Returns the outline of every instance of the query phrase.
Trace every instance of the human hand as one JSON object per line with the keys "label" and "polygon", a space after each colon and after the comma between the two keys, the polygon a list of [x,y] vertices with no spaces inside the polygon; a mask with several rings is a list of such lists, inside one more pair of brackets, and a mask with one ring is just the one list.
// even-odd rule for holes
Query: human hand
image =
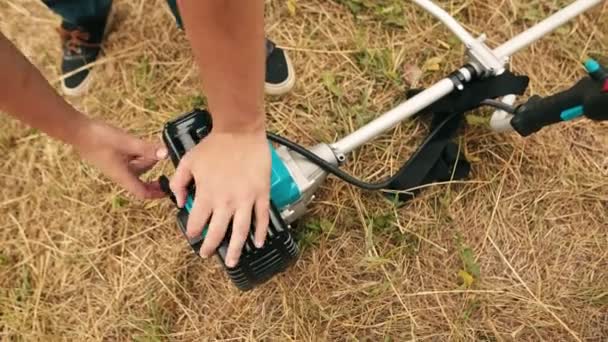
{"label": "human hand", "polygon": [[206,224],[210,224],[200,252],[204,259],[214,253],[225,236],[229,223],[233,219],[232,232],[226,257],[226,265],[231,268],[237,265],[244,244],[249,234],[253,215],[255,215],[255,245],[259,248],[263,246],[266,237],[269,219],[270,176],[271,156],[264,129],[253,132],[212,132],[182,158],[170,183],[171,190],[175,195],[179,207],[184,207],[187,196],[187,187],[194,178],[196,189],[193,205],[187,224],[187,234],[189,238],[200,236]]}
{"label": "human hand", "polygon": [[166,158],[168,152],[164,147],[141,140],[105,123],[93,120],[88,120],[78,133],[79,137],[75,146],[81,156],[100,170],[113,181],[120,185],[137,198],[142,199],[152,199],[161,198],[166,195],[161,189],[158,181],[150,182],[143,182],[139,177],[153,167],[158,161]]}

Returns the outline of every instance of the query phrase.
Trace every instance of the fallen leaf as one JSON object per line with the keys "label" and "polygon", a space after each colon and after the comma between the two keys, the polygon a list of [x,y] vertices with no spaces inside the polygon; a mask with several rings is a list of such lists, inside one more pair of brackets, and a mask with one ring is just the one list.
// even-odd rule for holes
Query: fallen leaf
{"label": "fallen leaf", "polygon": [[296,0],[287,0],[287,3],[286,3],[288,11],[292,17],[296,15],[296,11],[297,7],[296,4]]}
{"label": "fallen leaf", "polygon": [[467,160],[471,163],[478,163],[482,162],[482,159],[476,156],[470,151],[468,149],[467,144],[463,142],[464,149],[464,153],[466,160]]}
{"label": "fallen leaf", "polygon": [[129,200],[119,195],[118,195],[112,198],[112,208],[115,210],[123,207],[127,205]]}
{"label": "fallen leaf", "polygon": [[470,274],[464,270],[460,270],[458,273],[458,276],[463,280],[463,284],[466,288],[470,288],[472,285],[474,281],[474,277]]}
{"label": "fallen leaf", "polygon": [[412,88],[416,88],[423,73],[421,69],[417,66],[412,64],[406,64],[404,68],[404,71],[403,78],[407,85]]}
{"label": "fallen leaf", "polygon": [[484,127],[489,125],[489,118],[483,116],[473,115],[466,115],[466,120],[469,125],[474,126],[482,126]]}
{"label": "fallen leaf", "polygon": [[443,62],[443,58],[441,57],[432,57],[425,62],[423,68],[424,71],[438,71],[440,68],[441,63]]}
{"label": "fallen leaf", "polygon": [[556,29],[555,33],[561,36],[565,36],[569,35],[571,31],[571,27],[569,25],[565,25]]}
{"label": "fallen leaf", "polygon": [[439,39],[437,39],[437,43],[443,47],[448,50],[451,49],[451,45],[446,42],[443,41]]}
{"label": "fallen leaf", "polygon": [[343,93],[341,88],[336,84],[335,78],[333,74],[327,72],[322,75],[323,83],[328,90],[338,97],[341,97]]}
{"label": "fallen leaf", "polygon": [[0,265],[4,265],[8,263],[9,259],[8,257],[2,254],[0,254]]}
{"label": "fallen leaf", "polygon": [[460,252],[460,257],[464,264],[466,272],[472,275],[473,277],[478,278],[480,277],[480,267],[475,260],[474,254],[471,248],[467,247],[463,247]]}
{"label": "fallen leaf", "polygon": [[529,7],[524,13],[523,17],[527,20],[533,21],[537,21],[542,19],[546,16],[540,11],[540,9],[533,7]]}

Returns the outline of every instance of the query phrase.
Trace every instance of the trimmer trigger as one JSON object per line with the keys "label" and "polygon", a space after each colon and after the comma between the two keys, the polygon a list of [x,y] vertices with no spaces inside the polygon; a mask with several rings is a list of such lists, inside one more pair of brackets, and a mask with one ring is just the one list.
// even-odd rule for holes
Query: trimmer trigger
{"label": "trimmer trigger", "polygon": [[158,181],[160,185],[161,189],[171,200],[175,205],[177,205],[177,201],[175,197],[175,196],[171,190],[169,185],[170,183],[169,179],[165,175],[161,175]]}

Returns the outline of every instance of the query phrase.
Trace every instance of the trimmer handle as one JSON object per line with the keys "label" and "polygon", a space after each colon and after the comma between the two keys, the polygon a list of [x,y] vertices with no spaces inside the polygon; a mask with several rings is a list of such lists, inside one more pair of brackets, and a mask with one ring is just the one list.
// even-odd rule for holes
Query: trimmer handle
{"label": "trimmer handle", "polygon": [[589,60],[584,64],[589,74],[569,89],[548,97],[533,96],[527,103],[520,105],[511,121],[512,126],[521,136],[528,136],[549,125],[574,119],[583,115],[594,120],[606,120],[606,111],[602,109],[601,104],[608,102],[608,73],[600,64],[593,60]]}
{"label": "trimmer handle", "polygon": [[604,121],[608,120],[608,80],[606,83],[605,91],[599,94],[586,98],[584,105],[585,116],[592,120],[597,121]]}

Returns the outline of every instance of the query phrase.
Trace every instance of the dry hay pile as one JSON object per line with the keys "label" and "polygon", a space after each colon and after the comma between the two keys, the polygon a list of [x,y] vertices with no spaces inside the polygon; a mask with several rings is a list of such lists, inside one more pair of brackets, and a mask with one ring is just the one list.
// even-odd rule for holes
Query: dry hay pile
{"label": "dry hay pile", "polygon": [[[462,145],[473,165],[468,181],[434,186],[403,208],[395,209],[378,195],[363,192],[330,178],[298,232],[304,255],[294,268],[256,291],[243,295],[233,288],[214,259],[204,263],[193,257],[174,223],[174,211],[168,201],[136,202],[75,156],[72,150],[4,116],[0,122],[0,195],[0,334],[3,340],[130,340],[143,341],[215,339],[272,340],[335,340],[528,341],[605,340],[608,336],[608,125],[582,121],[552,127],[530,138],[491,133],[478,121],[489,112],[477,112],[464,133]],[[268,35],[290,51],[298,72],[298,85],[288,97],[267,99],[270,128],[303,144],[335,140],[398,103],[408,87],[429,85],[463,63],[463,48],[434,20],[407,1],[303,0],[268,2]],[[143,136],[157,140],[164,121],[203,103],[188,45],[162,1],[116,1],[117,16],[90,95],[72,102],[80,109]],[[579,62],[586,56],[605,56],[608,49],[608,6],[604,4],[514,57],[513,70],[532,77],[530,92],[545,95],[564,88],[584,74]],[[54,29],[58,22],[37,0],[0,1],[0,27],[57,86],[60,49]],[[476,33],[487,32],[493,47],[570,1],[443,1],[438,2]],[[424,135],[425,121],[410,121],[358,151],[346,171],[373,180],[395,171]],[[162,165],[150,177],[171,171],[170,165]],[[423,73],[416,79],[416,65]]]}

